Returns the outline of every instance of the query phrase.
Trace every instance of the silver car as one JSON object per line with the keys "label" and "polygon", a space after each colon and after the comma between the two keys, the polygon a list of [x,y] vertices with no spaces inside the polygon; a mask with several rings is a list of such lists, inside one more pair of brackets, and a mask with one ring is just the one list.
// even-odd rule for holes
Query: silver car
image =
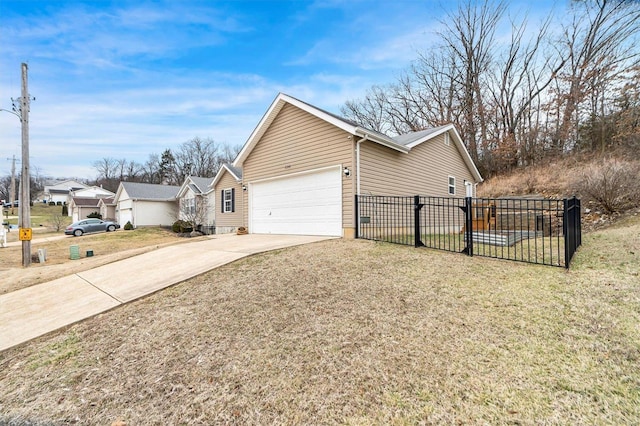
{"label": "silver car", "polygon": [[65,230],[66,235],[80,236],[85,233],[100,232],[111,232],[116,230],[120,228],[120,225],[114,222],[108,221],[104,221],[100,219],[92,218],[88,218],[90,219],[85,219],[75,222],[68,226]]}

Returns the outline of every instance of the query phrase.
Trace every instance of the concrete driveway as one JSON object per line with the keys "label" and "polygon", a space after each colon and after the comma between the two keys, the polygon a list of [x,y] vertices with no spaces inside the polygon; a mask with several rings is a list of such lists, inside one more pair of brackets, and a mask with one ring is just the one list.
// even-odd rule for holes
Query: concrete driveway
{"label": "concrete driveway", "polygon": [[167,247],[30,287],[0,296],[0,351],[4,350],[50,332],[160,290],[241,258],[257,253],[330,239],[331,237],[275,235],[238,235],[229,234],[213,236],[206,240]]}

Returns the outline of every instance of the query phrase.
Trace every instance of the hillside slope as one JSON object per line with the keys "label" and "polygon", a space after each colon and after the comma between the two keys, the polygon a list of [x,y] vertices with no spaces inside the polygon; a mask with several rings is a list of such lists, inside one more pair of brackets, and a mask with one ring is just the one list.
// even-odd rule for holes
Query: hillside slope
{"label": "hillside slope", "polygon": [[583,213],[583,224],[586,230],[603,227],[629,216],[636,216],[640,214],[640,185],[638,181],[640,174],[640,158],[633,156],[606,157],[593,155],[575,155],[536,165],[518,169],[506,175],[501,175],[490,178],[478,186],[478,197],[505,197],[535,194],[547,198],[568,198],[575,195],[582,200]]}

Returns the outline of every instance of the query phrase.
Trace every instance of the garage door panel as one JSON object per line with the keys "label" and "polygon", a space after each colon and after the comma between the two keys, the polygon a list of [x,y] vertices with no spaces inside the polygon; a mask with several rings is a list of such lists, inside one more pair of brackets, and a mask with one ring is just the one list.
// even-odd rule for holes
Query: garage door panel
{"label": "garage door panel", "polygon": [[250,230],[254,233],[266,233],[316,235],[331,235],[340,236],[342,231],[342,178],[339,167],[329,170],[254,184],[251,189],[251,219]]}

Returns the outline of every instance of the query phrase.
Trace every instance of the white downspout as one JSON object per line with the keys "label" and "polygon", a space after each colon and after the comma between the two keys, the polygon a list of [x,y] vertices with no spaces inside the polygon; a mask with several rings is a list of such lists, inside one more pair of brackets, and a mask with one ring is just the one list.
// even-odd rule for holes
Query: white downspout
{"label": "white downspout", "polygon": [[[361,139],[356,142],[356,196],[360,195],[361,186],[360,173],[360,147],[361,143],[366,141],[368,139],[368,135],[366,133]],[[356,218],[355,222],[356,228],[356,235],[359,231],[360,221],[360,216],[356,210]]]}
{"label": "white downspout", "polygon": [[356,195],[360,195],[361,186],[360,175],[360,147],[361,143],[366,141],[368,140],[368,136],[366,133],[361,139],[356,142],[356,186],[357,184],[356,191]]}

